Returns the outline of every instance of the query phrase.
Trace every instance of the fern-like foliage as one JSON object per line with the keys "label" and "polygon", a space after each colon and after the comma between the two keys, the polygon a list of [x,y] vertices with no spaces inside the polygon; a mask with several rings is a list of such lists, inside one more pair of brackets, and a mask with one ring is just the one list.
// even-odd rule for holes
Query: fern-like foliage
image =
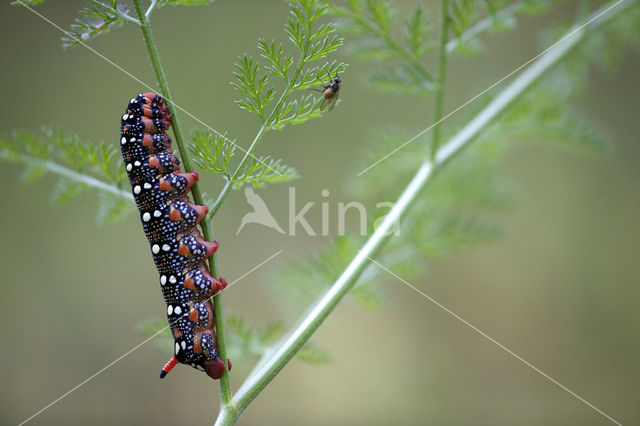
{"label": "fern-like foliage", "polygon": [[[293,52],[289,51],[283,44],[274,40],[259,40],[258,47],[263,62],[247,55],[239,57],[234,74],[236,80],[232,84],[235,89],[246,97],[236,101],[241,108],[257,115],[265,129],[281,129],[287,125],[300,124],[321,114],[322,97],[307,94],[294,97],[295,92],[319,87],[333,76],[340,74],[344,71],[346,65],[333,61],[317,64],[342,46],[342,39],[335,34],[335,26],[331,23],[320,23],[321,18],[326,15],[328,7],[317,0],[299,0],[291,5],[291,13],[286,24],[285,31],[294,47]],[[271,80],[276,79],[283,88],[279,91]]]}
{"label": "fern-like foliage", "polygon": [[234,173],[235,168],[232,160],[238,149],[234,142],[227,139],[225,135],[219,135],[203,131],[197,130],[192,133],[191,138],[193,142],[190,146],[190,150],[194,157],[196,163],[202,168],[211,172],[223,175],[225,179],[231,183],[233,189],[237,189],[247,185],[258,187],[263,187],[267,184],[289,181],[298,177],[297,171],[292,167],[282,164],[282,160],[273,158],[269,156],[252,156],[245,167],[241,169],[239,173]]}
{"label": "fern-like foliage", "polygon": [[[136,24],[140,24],[139,20],[129,15],[129,7],[126,3],[119,0],[87,0],[88,6],[79,11],[80,15],[70,27],[66,37],[62,37],[62,44],[65,49],[73,47],[107,33],[111,30],[121,26],[126,21]],[[146,15],[148,17],[154,9],[167,5],[181,5],[185,6],[204,5],[212,2],[214,0],[151,0],[148,4]],[[11,3],[12,5],[25,6],[35,6],[44,2],[44,0],[18,0]]]}
{"label": "fern-like foliage", "polygon": [[48,128],[44,128],[40,133],[26,132],[15,132],[8,136],[0,137],[0,158],[7,161],[21,163],[26,166],[23,177],[26,182],[34,182],[48,173],[58,175],[58,181],[54,188],[52,199],[55,204],[64,203],[76,197],[90,188],[100,192],[101,198],[98,219],[99,223],[109,222],[119,219],[132,210],[132,195],[123,188],[126,178],[118,147],[113,144],[101,142],[96,144],[83,141],[77,136]]}
{"label": "fern-like foliage", "polygon": [[[364,78],[368,85],[382,91],[402,94],[422,95],[431,91],[434,87],[434,79],[424,63],[424,57],[436,47],[433,41],[429,16],[420,5],[416,6],[404,23],[398,24],[394,10],[389,2],[377,0],[350,0],[342,3],[329,5],[329,12],[339,18],[341,30],[361,37],[358,41],[351,44],[346,52],[361,60],[380,62],[384,60],[387,64],[384,68],[365,74]],[[395,30],[398,25],[402,26],[401,36]]]}
{"label": "fern-like foliage", "polygon": [[256,158],[252,158],[249,164],[244,170],[242,174],[232,183],[236,189],[245,185],[250,185],[258,188],[263,187],[268,183],[286,182],[298,178],[299,175],[295,169],[282,163],[280,159],[274,159],[269,156],[261,156]]}
{"label": "fern-like foliage", "polygon": [[71,24],[71,28],[68,32],[71,36],[62,38],[63,45],[64,49],[73,47],[80,43],[90,40],[106,33],[112,29],[122,25],[123,19],[118,8],[117,0],[110,0],[108,5],[96,1],[91,5],[80,10],[81,17],[76,19],[75,23]]}
{"label": "fern-like foliage", "polygon": [[[435,86],[431,71],[427,66],[428,57],[436,47],[431,16],[418,3],[403,20],[398,19],[391,3],[385,0],[348,0],[329,5],[329,13],[340,19],[339,24],[341,30],[355,37],[347,46],[347,53],[359,60],[373,62],[383,62],[384,65],[363,75],[363,80],[367,86],[383,92],[406,96],[423,96],[434,90]],[[548,1],[520,0],[510,2],[503,0],[452,0],[447,15],[451,35],[455,38],[446,45],[447,52],[458,52],[466,54],[474,54],[483,50],[483,45],[478,36],[485,31],[510,29],[515,27],[515,16],[519,13],[540,13],[548,8]]]}
{"label": "fern-like foliage", "polygon": [[[581,152],[600,154],[607,151],[606,134],[592,117],[588,117],[576,108],[568,108],[569,102],[577,96],[584,84],[586,73],[576,71],[584,69],[586,59],[599,64],[603,59],[594,52],[607,51],[614,63],[623,46],[634,45],[640,26],[640,6],[632,9],[608,31],[596,34],[581,49],[512,105],[510,109],[481,134],[477,143],[445,168],[430,186],[428,199],[418,199],[411,215],[403,219],[398,237],[391,239],[379,259],[381,263],[409,279],[423,272],[428,262],[444,254],[499,239],[505,232],[500,219],[512,205],[511,198],[499,172],[498,165],[508,148],[515,146],[518,141],[539,140],[574,148]],[[357,252],[362,243],[359,237],[348,235],[339,237],[326,247],[312,254],[303,263],[299,259],[278,269],[275,274],[280,289],[298,303],[312,301],[333,282]],[[354,199],[383,200],[407,182],[425,158],[424,146],[417,143],[408,145],[349,184]],[[356,169],[372,163],[413,137],[417,132],[393,128],[385,131],[376,130],[372,138],[373,144],[359,160],[363,162]],[[379,285],[386,275],[378,267],[368,267],[350,296],[372,307],[381,305],[385,298],[384,287]],[[470,12],[460,9],[457,13],[461,31],[469,31],[469,18],[463,17]],[[492,2],[492,14],[502,14],[504,2]],[[452,136],[456,129],[446,128],[442,137]],[[481,109],[481,105],[467,115],[470,119]],[[349,2],[350,7],[365,3],[354,1]],[[360,13],[366,9],[354,9]]]}
{"label": "fern-like foliage", "polygon": [[[454,0],[449,11],[450,28],[454,38],[448,42],[446,47],[448,52],[453,52],[465,55],[475,55],[486,51],[486,47],[479,36],[484,32],[502,32],[516,28],[518,15],[536,15],[541,14],[549,10],[552,2],[544,0],[518,0],[514,1],[504,0],[484,0],[480,1],[460,0]],[[565,0],[556,0],[557,3]]]}
{"label": "fern-like foliage", "polygon": [[202,168],[208,171],[221,174],[230,181],[233,173],[231,169],[231,162],[236,150],[236,146],[235,141],[229,141],[225,135],[219,135],[200,130],[194,130],[191,135],[192,144],[188,147],[195,158],[195,162]]}
{"label": "fern-like foliage", "polygon": [[[353,255],[362,244],[362,238],[350,235],[338,236],[324,247],[314,251],[304,262],[295,261],[288,263],[276,270],[273,281],[278,284],[274,288],[280,299],[291,303],[293,307],[309,304],[328,288],[331,283],[344,269]],[[386,300],[384,288],[379,281],[374,282],[373,277],[367,278],[366,275],[348,295],[358,302],[373,308],[382,306]]]}
{"label": "fern-like foliage", "polygon": [[[273,322],[262,325],[258,325],[252,324],[241,316],[231,314],[226,318],[228,329],[234,337],[231,342],[229,351],[238,355],[238,357],[253,357],[258,358],[268,353],[272,346],[283,337],[286,327],[282,322]],[[331,359],[327,352],[312,342],[307,342],[301,350],[296,356],[297,360],[310,364],[323,364],[329,362]]]}

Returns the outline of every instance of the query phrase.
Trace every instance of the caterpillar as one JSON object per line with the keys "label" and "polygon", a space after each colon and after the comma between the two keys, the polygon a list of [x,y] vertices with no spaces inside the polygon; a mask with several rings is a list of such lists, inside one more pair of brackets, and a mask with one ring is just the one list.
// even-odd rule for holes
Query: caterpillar
{"label": "caterpillar", "polygon": [[173,155],[170,139],[166,132],[170,125],[172,117],[161,96],[151,93],[145,93],[131,99],[121,120],[121,137],[120,142],[123,159],[140,217],[160,279],[163,296],[167,305],[167,316],[174,339],[174,354],[161,370],[160,377],[164,378],[177,363],[188,364],[215,379],[219,379],[227,367],[218,355],[213,321],[214,315],[212,296],[228,285],[222,277],[218,280],[211,276],[205,261],[218,249],[218,243],[205,241],[196,227],[208,212],[208,207],[191,204],[187,193],[198,179],[198,172],[180,173],[180,161]]}

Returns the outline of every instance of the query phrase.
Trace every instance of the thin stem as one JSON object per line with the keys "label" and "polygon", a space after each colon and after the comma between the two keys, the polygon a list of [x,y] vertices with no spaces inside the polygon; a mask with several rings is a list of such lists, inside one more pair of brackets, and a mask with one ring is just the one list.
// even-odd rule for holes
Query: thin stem
{"label": "thin stem", "polygon": [[[353,286],[365,268],[381,249],[391,236],[396,222],[404,216],[416,198],[440,170],[476,138],[480,132],[484,129],[552,67],[567,55],[585,36],[586,30],[582,28],[569,31],[555,47],[542,55],[530,65],[459,132],[439,149],[433,161],[425,161],[419,169],[383,221],[332,286],[270,358],[243,384],[234,397],[229,409],[223,408],[215,425],[224,425],[233,424],[244,410],[297,353],[326,318],[337,304]],[[601,25],[620,12],[633,2],[622,3],[616,10],[610,11],[619,1],[591,15],[602,19],[595,19],[587,25],[592,29]]]}
{"label": "thin stem", "polygon": [[432,134],[431,161],[433,161],[440,145],[441,123],[443,106],[444,92],[448,54],[446,50],[449,28],[449,0],[441,0],[441,22],[439,48],[439,62],[434,103],[434,116],[433,121],[434,125]]}
{"label": "thin stem", "polygon": [[[140,26],[156,77],[168,107],[173,114],[172,125],[176,144],[179,150],[182,163],[186,172],[190,172],[193,170],[181,128],[180,122],[172,105],[173,98],[168,85],[165,73],[160,63],[158,52],[153,37],[149,21],[143,10],[139,0],[134,0],[135,8],[140,22]],[[214,312],[216,332],[217,350],[221,359],[226,363],[226,339],[221,294],[219,293],[214,296]],[[222,406],[229,404],[232,396],[228,371],[226,369],[220,379],[221,401]],[[201,224],[203,236],[208,241],[213,241],[214,235],[209,221],[203,220]],[[205,205],[197,182],[191,190],[195,204]],[[217,258],[215,253],[209,260],[210,272],[213,277],[219,278]]]}
{"label": "thin stem", "polygon": [[235,180],[237,179],[251,157],[253,157],[253,153],[257,147],[258,144],[261,140],[266,128],[266,124],[263,124],[254,139],[248,150],[246,151],[244,156],[234,173],[228,180],[215,201],[214,205],[209,213],[209,217],[213,218],[225,200],[226,200]]}
{"label": "thin stem", "polygon": [[132,17],[116,8],[112,8],[111,6],[104,4],[96,0],[87,0],[92,4],[105,10],[116,14],[123,19],[127,21],[135,24],[140,26],[140,21]]}
{"label": "thin stem", "polygon": [[157,4],[157,0],[152,0],[151,4],[150,5],[145,13],[145,17],[148,19],[151,14],[155,8]]}

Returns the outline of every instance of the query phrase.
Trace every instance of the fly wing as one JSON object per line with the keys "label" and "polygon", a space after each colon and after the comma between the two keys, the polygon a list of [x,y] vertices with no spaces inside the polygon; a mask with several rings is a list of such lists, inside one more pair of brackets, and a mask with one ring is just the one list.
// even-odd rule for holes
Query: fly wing
{"label": "fly wing", "polygon": [[328,108],[327,106],[327,111],[332,111],[335,106],[338,100],[340,91],[338,90],[333,97],[327,100]]}

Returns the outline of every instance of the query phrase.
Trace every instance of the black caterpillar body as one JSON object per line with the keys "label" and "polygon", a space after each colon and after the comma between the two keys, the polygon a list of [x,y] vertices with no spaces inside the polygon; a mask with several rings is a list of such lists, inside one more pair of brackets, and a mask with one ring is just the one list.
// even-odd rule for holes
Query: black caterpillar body
{"label": "black caterpillar body", "polygon": [[214,328],[212,296],[226,286],[224,278],[218,280],[211,276],[205,261],[217,250],[218,243],[205,241],[196,227],[208,212],[207,206],[194,205],[188,198],[188,191],[199,178],[196,172],[180,173],[179,160],[172,154],[171,141],[166,132],[170,125],[172,115],[168,113],[161,96],[151,93],[144,93],[130,100],[125,114],[121,118],[121,148],[125,166],[140,216],[160,278],[163,295],[167,305],[167,315],[174,339],[174,355],[161,371],[161,379],[179,362],[206,372],[213,379],[219,379],[227,367],[218,355]]}

